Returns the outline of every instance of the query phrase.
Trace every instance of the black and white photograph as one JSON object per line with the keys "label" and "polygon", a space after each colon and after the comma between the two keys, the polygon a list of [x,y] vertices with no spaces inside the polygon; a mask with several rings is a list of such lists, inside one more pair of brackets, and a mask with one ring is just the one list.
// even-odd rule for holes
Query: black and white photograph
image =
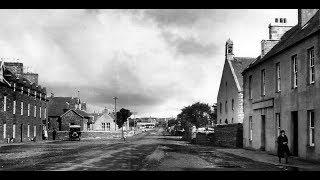
{"label": "black and white photograph", "polygon": [[320,9],[0,9],[0,174],[10,171],[165,171],[275,171],[279,172],[320,171]]}

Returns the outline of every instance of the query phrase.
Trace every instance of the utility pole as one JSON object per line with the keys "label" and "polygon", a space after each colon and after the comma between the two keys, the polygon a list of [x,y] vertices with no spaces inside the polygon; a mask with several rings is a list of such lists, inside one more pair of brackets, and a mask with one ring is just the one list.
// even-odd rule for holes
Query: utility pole
{"label": "utility pole", "polygon": [[115,120],[116,122],[116,117],[117,119],[116,114],[116,102],[118,98],[118,97],[117,98],[116,96],[112,98],[115,100],[114,112],[115,110]]}
{"label": "utility pole", "polygon": [[[118,97],[117,98],[116,96],[112,98],[115,100],[115,122],[118,122],[117,121],[117,117],[116,104]],[[121,128],[122,134],[122,139],[124,139],[123,128],[123,124]],[[116,129],[117,124],[118,123],[115,123],[115,127]]]}

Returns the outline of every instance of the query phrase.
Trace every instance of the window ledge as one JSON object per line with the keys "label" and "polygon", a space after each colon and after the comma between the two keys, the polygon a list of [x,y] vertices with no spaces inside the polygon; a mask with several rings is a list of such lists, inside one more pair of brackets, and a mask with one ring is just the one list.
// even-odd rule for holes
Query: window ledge
{"label": "window ledge", "polygon": [[315,149],[315,146],[313,145],[307,145],[307,148],[310,149]]}

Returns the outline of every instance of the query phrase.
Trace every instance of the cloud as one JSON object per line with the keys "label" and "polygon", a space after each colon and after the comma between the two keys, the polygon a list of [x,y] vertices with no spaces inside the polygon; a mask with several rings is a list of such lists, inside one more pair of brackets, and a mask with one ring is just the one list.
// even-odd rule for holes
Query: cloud
{"label": "cloud", "polygon": [[190,37],[184,38],[169,32],[163,32],[163,37],[169,46],[171,46],[175,48],[177,54],[180,55],[194,55],[210,57],[211,56],[215,53],[217,53],[217,51],[220,47],[214,43],[206,44],[202,42],[201,42],[193,37]]}
{"label": "cloud", "polygon": [[[52,92],[57,96],[76,96],[76,92],[80,89],[80,96],[85,101],[95,110],[106,107],[113,108],[113,96],[119,96],[119,107],[126,107],[137,112],[141,116],[155,115],[160,116],[175,116],[182,107],[198,101],[214,103],[224,61],[224,44],[226,39],[233,38],[235,45],[235,51],[249,56],[256,53],[258,45],[252,42],[260,42],[263,28],[267,28],[260,19],[267,15],[259,16],[260,10],[254,10],[251,16],[248,10],[129,10],[72,9],[59,10],[0,10],[0,51],[2,57],[15,57],[21,59],[25,66],[31,67],[32,71],[39,73],[39,81],[42,86],[46,86],[48,93]],[[248,23],[251,18],[255,19],[254,24]]]}

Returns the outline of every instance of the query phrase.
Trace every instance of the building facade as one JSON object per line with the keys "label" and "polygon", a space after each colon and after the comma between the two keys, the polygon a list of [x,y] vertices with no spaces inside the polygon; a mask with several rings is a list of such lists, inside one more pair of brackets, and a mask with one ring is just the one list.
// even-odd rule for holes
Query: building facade
{"label": "building facade", "polygon": [[261,55],[248,68],[243,71],[244,87],[244,136],[243,143],[245,148],[264,150],[271,153],[277,153],[277,145],[276,141],[281,129],[285,130],[289,140],[288,145],[293,155],[312,160],[320,160],[320,123],[319,119],[320,115],[320,66],[319,51],[320,45],[319,26],[320,18],[318,9],[298,9],[298,24],[293,27],[284,29],[281,31],[270,31],[270,33],[281,33],[276,36],[269,35],[271,37],[279,37],[270,49],[262,49]]}
{"label": "building facade", "polygon": [[73,97],[54,97],[53,95],[49,98],[48,107],[48,128],[50,132],[54,130],[59,131],[69,131],[69,126],[72,125],[77,125],[81,126],[81,131],[87,131],[90,126],[91,122],[91,118],[90,115],[85,112],[86,108],[86,104],[81,102],[79,98]]}
{"label": "building facade", "polygon": [[217,99],[217,124],[223,124],[242,123],[243,119],[243,104],[242,77],[241,72],[256,58],[240,57],[235,57],[233,53],[233,43],[230,39],[226,42],[225,51],[225,61],[221,79]]}
{"label": "building facade", "polygon": [[24,75],[22,63],[12,62],[5,62],[1,61],[0,74],[0,142],[23,142],[33,140],[42,140],[42,133],[47,127],[47,97],[46,88],[41,87],[38,83],[30,82]]}
{"label": "building facade", "polygon": [[[122,129],[120,128],[119,128],[115,121],[114,112],[110,110],[106,109],[104,109],[100,116],[96,117],[92,126],[92,130],[95,131],[113,132],[117,132]],[[123,128],[123,130],[129,130],[129,119],[124,123]]]}

